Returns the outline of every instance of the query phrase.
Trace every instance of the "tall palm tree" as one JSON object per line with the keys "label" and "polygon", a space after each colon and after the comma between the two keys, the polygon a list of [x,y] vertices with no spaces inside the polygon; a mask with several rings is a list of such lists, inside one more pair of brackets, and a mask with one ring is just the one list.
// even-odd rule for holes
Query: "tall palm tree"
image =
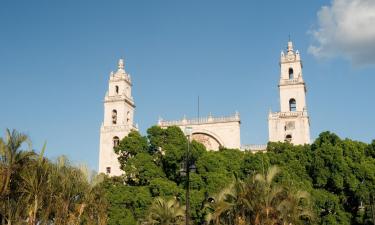
{"label": "tall palm tree", "polygon": [[149,213],[145,221],[145,224],[150,225],[180,225],[184,223],[185,208],[182,206],[174,199],[167,200],[163,198],[159,197],[155,198],[153,203],[149,210]]}
{"label": "tall palm tree", "polygon": [[45,199],[45,195],[47,191],[47,186],[49,177],[50,168],[50,164],[43,156],[46,144],[44,145],[40,154],[37,159],[31,167],[24,171],[25,172],[21,175],[23,182],[23,184],[21,188],[21,192],[25,195],[25,199],[27,204],[27,223],[30,225],[36,225],[38,222],[37,218],[38,214],[42,211],[44,205]]}
{"label": "tall palm tree", "polygon": [[233,184],[229,185],[231,186],[225,188],[215,195],[213,197],[209,198],[209,202],[205,205],[205,209],[207,212],[205,219],[209,224],[212,223],[216,225],[220,225],[222,223],[226,221],[231,217],[232,219],[231,213],[232,207],[233,209],[234,204],[232,201],[228,201],[228,196],[231,196],[232,199],[236,199],[234,191]]}
{"label": "tall palm tree", "polygon": [[76,217],[76,225],[81,224],[83,219],[89,224],[96,224],[101,225],[106,224],[107,220],[107,208],[108,204],[104,196],[104,191],[100,188],[100,184],[104,181],[105,175],[101,174],[97,175],[97,174],[89,170],[87,166],[83,165],[79,167],[81,182],[81,190],[84,191],[81,202],[75,205],[77,209],[75,213]]}
{"label": "tall palm tree", "polygon": [[226,188],[210,199],[210,202],[206,206],[208,213],[205,220],[209,223],[212,222],[216,225],[222,223],[229,224],[233,224],[237,225],[242,224],[249,222],[249,217],[251,214],[254,207],[253,200],[254,193],[253,183],[246,181],[246,182],[239,180],[236,175],[233,183]]}
{"label": "tall palm tree", "polygon": [[49,224],[62,225],[95,224],[102,225],[106,224],[107,217],[106,213],[107,205],[104,197],[103,190],[98,184],[101,179],[95,179],[84,169],[75,167],[70,165],[65,157],[60,157],[55,163],[51,162],[44,157],[45,145],[39,155],[30,151],[21,151],[20,149],[24,143],[29,143],[27,136],[14,131],[6,130],[6,137],[0,140],[0,225],[22,225],[26,224],[33,225],[45,225]]}
{"label": "tall palm tree", "polygon": [[[19,199],[18,188],[19,175],[21,171],[29,161],[31,156],[35,154],[31,150],[31,145],[27,136],[14,130],[10,131],[9,129],[6,129],[6,134],[5,139],[0,138],[0,213],[1,223],[3,224],[7,223],[9,225],[14,224],[18,224],[22,213],[22,209],[23,205]],[[24,143],[28,144],[28,151],[21,151],[21,148]]]}
{"label": "tall palm tree", "polygon": [[59,157],[54,165],[52,165],[49,177],[49,188],[51,196],[48,200],[53,203],[53,207],[50,208],[51,212],[54,216],[54,224],[58,225],[69,224],[73,225],[79,223],[80,218],[86,206],[85,197],[89,191],[88,186],[89,186],[85,176],[80,169],[75,167],[71,166],[69,162],[65,156]]}
{"label": "tall palm tree", "polygon": [[15,130],[10,131],[9,129],[6,129],[6,136],[5,140],[0,139],[0,158],[1,172],[0,177],[1,175],[0,192],[0,197],[3,197],[6,193],[10,191],[9,186],[11,181],[11,177],[15,172],[15,171],[21,167],[23,163],[24,163],[34,154],[30,151],[25,152],[20,150],[22,144],[27,143],[29,146],[29,150],[31,150],[31,145],[28,138],[25,134],[20,133]]}
{"label": "tall palm tree", "polygon": [[278,211],[277,213],[277,208],[278,204],[280,204],[284,188],[275,183],[274,179],[275,179],[276,175],[280,173],[280,169],[276,166],[269,167],[265,174],[259,174],[261,173],[255,175],[254,179],[256,183],[258,192],[257,197],[257,201],[258,199],[256,214],[254,224],[270,224],[272,225],[276,223],[277,217]]}
{"label": "tall palm tree", "polygon": [[268,169],[266,173],[256,175],[242,182],[236,178],[232,184],[213,197],[213,201],[207,204],[208,213],[206,219],[209,223],[217,225],[221,224],[236,225],[248,224],[257,225],[270,225],[281,224],[285,225],[294,224],[303,224],[303,222],[314,217],[309,205],[309,197],[307,193],[302,191],[298,191],[292,192],[284,186],[280,185],[275,182],[275,178],[280,171],[276,165]]}
{"label": "tall palm tree", "polygon": [[294,224],[292,225],[306,224],[306,221],[313,221],[315,218],[311,205],[310,196],[309,192],[298,190],[289,190],[285,199],[278,205],[277,209],[280,215],[280,219],[283,225]]}

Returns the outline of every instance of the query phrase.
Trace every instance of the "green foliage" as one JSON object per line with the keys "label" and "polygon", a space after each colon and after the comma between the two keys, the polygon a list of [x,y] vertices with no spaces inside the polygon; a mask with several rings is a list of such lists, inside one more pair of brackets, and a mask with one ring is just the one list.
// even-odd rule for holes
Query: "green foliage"
{"label": "green foliage", "polygon": [[375,158],[375,141],[374,139],[370,145],[368,145],[368,147],[366,149],[366,155],[370,157]]}
{"label": "green foliage", "polygon": [[[203,145],[195,141],[189,142],[190,154],[187,155],[188,141],[183,132],[177,127],[162,128],[155,126],[148,129],[146,138],[134,131],[124,138],[114,150],[120,155],[119,161],[126,174],[120,177],[105,178],[101,183],[102,175],[90,180],[91,175],[84,169],[71,166],[64,156],[53,162],[29,150],[24,151],[19,148],[29,141],[26,136],[15,131],[8,131],[4,139],[0,138],[0,224],[12,223],[18,225],[17,221],[28,221],[28,224],[48,224],[53,223],[58,225],[69,224],[128,224],[133,225],[158,221],[170,221],[182,222],[183,206],[186,202],[185,192],[186,178],[181,174],[182,164],[188,155],[190,165],[196,165],[196,171],[190,173],[190,194],[191,218],[194,224],[201,224],[214,212],[229,212],[220,221],[224,224],[250,224],[251,218],[258,213],[260,221],[266,221],[264,212],[274,213],[269,218],[283,218],[282,221],[292,221],[292,224],[308,224],[307,216],[311,210],[316,214],[313,224],[342,224],[369,225],[374,224],[375,210],[375,140],[368,144],[348,139],[343,140],[333,133],[323,131],[312,145],[296,146],[286,143],[268,143],[267,152],[261,153],[254,153],[231,149],[221,149],[217,151],[207,151]],[[271,178],[267,178],[273,165],[277,165],[281,172]],[[175,206],[180,209],[174,212],[170,206]],[[177,213],[170,218],[170,212]]]}
{"label": "green foliage", "polygon": [[164,178],[157,178],[151,181],[149,186],[150,192],[153,197],[160,196],[164,197],[165,196],[169,197],[172,196],[183,196],[185,192],[184,189],[181,188],[177,186],[175,182],[169,180]]}
{"label": "green foliage", "polygon": [[321,220],[319,224],[325,225],[332,224],[343,224],[343,225],[347,224],[347,225],[351,224],[350,219],[350,214],[344,211],[342,204],[340,204],[340,200],[338,196],[331,193],[323,189],[316,189],[312,192],[316,207],[316,211],[319,216]]}
{"label": "green foliage", "polygon": [[[274,178],[274,182],[283,187],[288,187],[291,202],[285,205],[295,204],[301,194],[298,189],[310,192],[313,210],[317,214],[315,224],[372,224],[372,198],[375,191],[375,140],[370,145],[348,139],[342,140],[335,134],[328,132],[322,132],[312,145],[295,146],[289,143],[268,143],[267,152],[254,154],[233,149],[221,149],[217,151],[206,151],[204,146],[194,141],[190,142],[190,164],[196,165],[196,172],[190,174],[191,210],[191,216],[195,224],[201,224],[205,217],[207,212],[203,207],[208,202],[208,196],[212,196],[228,189],[228,185],[237,180],[251,181],[247,177],[253,177],[257,174],[264,174],[273,165],[278,165],[282,172]],[[149,194],[153,197],[161,196],[177,198],[182,203],[186,202],[184,191],[186,178],[180,175],[180,171],[187,155],[187,140],[182,131],[177,127],[170,127],[165,129],[155,126],[147,130],[148,146],[142,152],[127,160],[127,164],[123,164],[127,175],[125,181],[134,188],[148,188]],[[143,219],[133,213],[133,218],[136,220]],[[230,223],[230,219],[222,223],[226,224]],[[362,204],[363,208],[358,207]],[[260,192],[258,197],[262,196]]]}
{"label": "green foliage", "polygon": [[150,147],[149,148],[151,153],[157,152],[159,149],[165,146],[167,139],[166,133],[166,129],[162,129],[161,127],[157,126],[151,126],[147,131],[147,137],[150,143]]}
{"label": "green foliage", "polygon": [[217,194],[211,197],[212,200],[206,205],[207,212],[206,221],[212,224],[310,224],[315,217],[312,211],[311,203],[309,194],[304,191],[294,189],[286,185],[281,185],[275,181],[280,172],[279,167],[273,166],[268,168],[266,174],[258,173],[251,176],[244,180],[236,179]]}
{"label": "green foliage", "polygon": [[187,140],[180,128],[172,126],[167,128],[168,129],[161,130],[161,128],[153,127],[148,130],[148,136],[150,139],[150,146],[151,152],[155,152],[155,149],[159,149],[162,153],[161,162],[165,173],[168,178],[176,182],[180,182],[180,177],[179,172],[181,168],[181,162],[185,159],[186,155],[187,144]]}
{"label": "green foliage", "polygon": [[258,172],[263,171],[271,165],[270,163],[269,154],[259,153],[254,154],[250,152],[246,152],[245,151],[243,160],[241,166],[241,171],[243,174],[241,177],[243,178],[250,175],[253,175]]}
{"label": "green foliage", "polygon": [[30,140],[26,136],[16,131],[11,132],[7,130],[5,139],[0,139],[0,224],[13,224],[17,225],[22,224],[34,225],[39,224],[54,224],[58,225],[73,224],[97,224],[104,225],[107,221],[107,202],[104,196],[103,189],[99,186],[102,176],[92,176],[85,167],[75,167],[70,165],[66,157],[59,157],[56,161],[52,162],[43,156],[45,147],[37,154],[29,150],[25,151],[21,150],[21,146]]}
{"label": "green foliage", "polygon": [[154,224],[163,225],[182,225],[184,222],[184,218],[185,208],[181,206],[179,202],[175,199],[173,198],[168,200],[168,199],[167,199],[159,197],[155,198],[148,212],[147,217],[143,220],[142,224],[151,225],[156,225]]}
{"label": "green foliage", "polygon": [[162,169],[156,165],[156,164],[152,156],[147,153],[138,153],[138,154],[128,160],[126,164],[122,166],[124,169],[126,176],[126,180],[129,185],[148,185],[152,179],[157,178],[161,178],[165,177],[165,175]]}
{"label": "green foliage", "polygon": [[151,195],[147,186],[140,187],[128,186],[124,185],[121,179],[113,178],[109,178],[102,184],[106,191],[106,197],[108,201],[110,206],[108,210],[108,218],[109,216],[108,224],[112,225],[125,224],[136,224],[136,222],[139,218],[143,218],[149,205],[151,204],[152,200]]}
{"label": "green foliage", "polygon": [[123,167],[126,163],[129,158],[135,156],[139,153],[145,153],[148,151],[148,147],[147,138],[142,136],[138,133],[140,132],[132,130],[125,138],[120,141],[119,145],[114,148],[114,151],[119,155],[118,159],[122,167],[120,168],[124,169]]}

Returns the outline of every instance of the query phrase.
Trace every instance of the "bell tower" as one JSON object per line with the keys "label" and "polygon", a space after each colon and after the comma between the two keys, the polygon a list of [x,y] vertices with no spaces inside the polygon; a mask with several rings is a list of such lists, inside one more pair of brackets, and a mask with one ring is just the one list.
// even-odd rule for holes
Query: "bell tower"
{"label": "bell tower", "polygon": [[306,92],[307,90],[303,79],[302,72],[303,65],[300,56],[299,51],[294,51],[293,47],[293,43],[289,40],[286,53],[281,52],[280,63],[280,79],[278,87],[279,87],[280,103],[280,112],[270,112],[268,117],[269,125],[269,141],[274,142],[282,142],[287,141],[296,144],[306,144],[310,143],[310,124],[306,104]]}
{"label": "bell tower", "polygon": [[120,140],[124,138],[132,129],[137,130],[137,127],[133,125],[133,121],[135,106],[131,92],[132,84],[130,75],[125,70],[125,64],[123,59],[120,59],[118,63],[118,68],[116,72],[111,72],[110,74],[108,90],[104,99],[104,119],[100,131],[100,141],[99,164],[99,173],[105,173],[111,176],[118,176],[124,172],[120,169],[120,165],[117,158],[118,157],[113,148],[118,145]]}

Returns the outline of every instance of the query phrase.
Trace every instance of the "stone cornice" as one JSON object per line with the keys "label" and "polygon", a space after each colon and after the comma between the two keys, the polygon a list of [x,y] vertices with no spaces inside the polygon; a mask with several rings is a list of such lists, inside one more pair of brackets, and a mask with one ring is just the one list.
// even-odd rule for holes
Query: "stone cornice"
{"label": "stone cornice", "polygon": [[158,125],[162,127],[173,126],[178,126],[193,125],[208,124],[223,123],[232,122],[236,122],[240,123],[241,122],[239,113],[234,114],[236,115],[225,117],[215,117],[211,116],[200,118],[189,119],[183,118],[182,120],[168,121],[160,119],[159,118]]}
{"label": "stone cornice", "polygon": [[131,130],[137,130],[138,132],[138,129],[136,125],[118,125],[106,126],[102,125],[101,128],[101,132],[129,132]]}
{"label": "stone cornice", "polygon": [[304,117],[309,118],[307,111],[306,110],[304,111],[283,112],[270,112],[269,115],[269,119],[273,119],[288,118],[293,118]]}
{"label": "stone cornice", "polygon": [[136,107],[132,98],[129,98],[124,95],[119,95],[117,96],[106,96],[104,100],[104,103],[111,102],[120,102],[124,101],[130,105],[135,108]]}

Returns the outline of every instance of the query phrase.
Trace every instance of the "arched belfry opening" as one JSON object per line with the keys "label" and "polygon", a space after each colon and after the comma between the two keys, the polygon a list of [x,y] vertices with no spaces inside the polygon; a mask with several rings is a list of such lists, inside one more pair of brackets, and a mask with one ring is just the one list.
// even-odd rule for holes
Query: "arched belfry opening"
{"label": "arched belfry opening", "polygon": [[288,75],[289,73],[289,78],[290,80],[294,79],[294,73],[293,68],[289,68]]}
{"label": "arched belfry opening", "polygon": [[113,125],[117,124],[117,110],[113,109],[115,110],[112,110],[112,124],[115,124]]}
{"label": "arched belfry opening", "polygon": [[286,135],[285,140],[285,141],[290,143],[292,140],[292,136],[293,135],[290,134]]}
{"label": "arched belfry opening", "polygon": [[120,141],[120,140],[118,136],[114,136],[113,139],[113,148],[117,147],[119,145]]}
{"label": "arched belfry opening", "polygon": [[292,112],[296,111],[296,100],[293,98],[289,100],[289,110]]}

